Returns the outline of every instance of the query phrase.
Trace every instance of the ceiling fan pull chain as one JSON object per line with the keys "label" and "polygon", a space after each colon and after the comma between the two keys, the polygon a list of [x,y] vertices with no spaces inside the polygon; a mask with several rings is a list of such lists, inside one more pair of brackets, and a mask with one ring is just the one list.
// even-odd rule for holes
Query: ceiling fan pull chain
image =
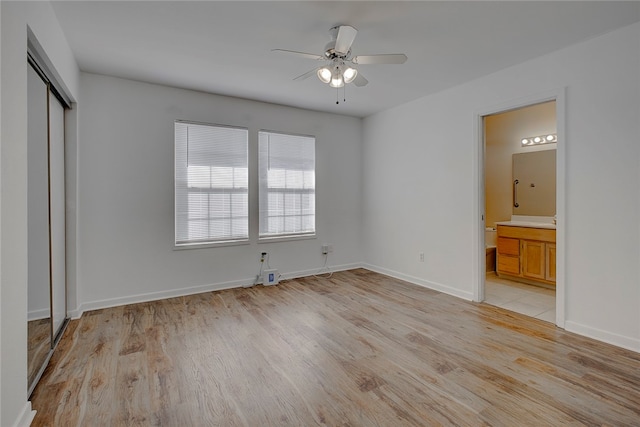
{"label": "ceiling fan pull chain", "polygon": [[339,104],[339,89],[340,88],[336,87],[336,104]]}

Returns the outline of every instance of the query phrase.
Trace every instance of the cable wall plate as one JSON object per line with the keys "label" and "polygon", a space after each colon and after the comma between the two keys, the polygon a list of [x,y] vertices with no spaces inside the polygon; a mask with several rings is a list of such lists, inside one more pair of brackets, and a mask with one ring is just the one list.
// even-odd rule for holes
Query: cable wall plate
{"label": "cable wall plate", "polygon": [[271,269],[267,270],[264,270],[262,276],[262,283],[266,286],[275,285],[279,283],[279,277],[278,270],[276,269]]}

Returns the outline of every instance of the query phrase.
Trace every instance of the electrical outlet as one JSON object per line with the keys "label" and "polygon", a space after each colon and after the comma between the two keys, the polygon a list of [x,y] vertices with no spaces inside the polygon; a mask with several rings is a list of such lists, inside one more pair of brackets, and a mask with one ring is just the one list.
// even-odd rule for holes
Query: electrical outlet
{"label": "electrical outlet", "polygon": [[419,254],[419,258],[420,262],[424,262],[425,260],[425,256],[424,252],[420,252]]}

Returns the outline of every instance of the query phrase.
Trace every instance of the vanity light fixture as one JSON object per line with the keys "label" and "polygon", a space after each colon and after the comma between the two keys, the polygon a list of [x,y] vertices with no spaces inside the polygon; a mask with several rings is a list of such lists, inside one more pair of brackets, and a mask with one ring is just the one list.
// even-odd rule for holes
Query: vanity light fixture
{"label": "vanity light fixture", "polygon": [[549,134],[531,137],[521,139],[521,146],[532,146],[553,143],[557,143],[557,134]]}

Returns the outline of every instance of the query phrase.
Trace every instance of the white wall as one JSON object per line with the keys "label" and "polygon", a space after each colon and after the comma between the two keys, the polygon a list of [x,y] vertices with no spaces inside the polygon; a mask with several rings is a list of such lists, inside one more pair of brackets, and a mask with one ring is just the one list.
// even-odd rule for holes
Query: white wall
{"label": "white wall", "polygon": [[[2,234],[2,207],[3,203],[2,198],[2,186],[3,182],[2,171],[3,169],[1,160],[0,163],[0,302],[3,300],[3,284],[5,283],[2,277],[2,261],[3,263],[2,250],[3,243]],[[2,315],[0,311],[0,423],[2,420],[3,411],[1,405],[3,392],[1,384],[3,383],[3,374],[4,368],[2,355],[3,353],[3,338],[5,335],[2,328],[3,324]],[[3,138],[2,131],[2,84],[1,75],[3,61],[2,58],[3,47],[2,38],[2,32],[0,27],[0,154],[2,151],[2,142]],[[2,7],[0,4],[0,26],[2,22]],[[0,310],[2,309],[1,302],[0,303]]]}
{"label": "white wall", "polygon": [[28,26],[36,39],[50,66],[54,69],[65,90],[73,98],[77,97],[79,71],[49,3],[45,2],[13,2],[1,1],[0,6],[1,14],[0,85],[2,89],[1,105],[0,172],[0,249],[0,344],[3,356],[0,360],[1,393],[0,410],[0,426],[22,425],[28,423],[31,412],[27,397],[26,340],[27,302],[27,119],[27,68],[26,55]]}
{"label": "white wall", "polygon": [[[474,267],[478,227],[476,207],[479,188],[475,171],[476,115],[496,105],[517,104],[518,100],[566,87],[566,220],[564,224],[566,235],[566,329],[640,351],[640,195],[638,191],[640,164],[640,23],[624,28],[454,88],[369,117],[364,121],[363,156],[364,180],[364,222],[363,245],[366,263],[372,268],[457,295],[471,299],[476,271]],[[425,262],[421,263],[418,256],[419,251],[425,252]]]}
{"label": "white wall", "polygon": [[[79,110],[78,175],[78,312],[93,308],[251,283],[258,272],[261,251],[269,252],[271,265],[287,277],[316,272],[324,265],[320,246],[325,242],[335,246],[328,263],[335,268],[350,268],[362,261],[360,232],[361,154],[362,121],[356,118],[327,114],[91,74],[81,73],[82,106]],[[246,127],[249,131],[250,163],[250,245],[189,250],[173,250],[174,229],[173,172],[174,122],[178,119]],[[257,132],[262,129],[316,136],[316,161],[317,239],[257,244]]]}

